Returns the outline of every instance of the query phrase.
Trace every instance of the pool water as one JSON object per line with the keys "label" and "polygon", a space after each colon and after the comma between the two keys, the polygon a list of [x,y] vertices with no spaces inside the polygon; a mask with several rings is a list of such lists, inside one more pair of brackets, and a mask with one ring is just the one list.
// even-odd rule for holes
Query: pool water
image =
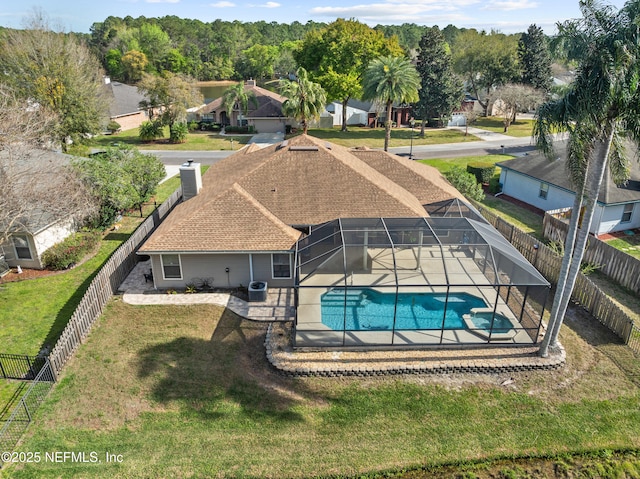
{"label": "pool water", "polygon": [[[447,295],[443,293],[398,293],[396,306],[396,293],[383,293],[369,289],[346,289],[346,312],[345,308],[345,288],[335,288],[322,295],[321,300],[322,323],[334,330],[390,330],[394,328],[394,308],[396,313],[395,330],[438,329],[467,329],[461,315],[469,313],[472,308],[488,307],[484,300],[467,293],[450,293],[447,300]],[[446,316],[444,313],[446,303]]]}

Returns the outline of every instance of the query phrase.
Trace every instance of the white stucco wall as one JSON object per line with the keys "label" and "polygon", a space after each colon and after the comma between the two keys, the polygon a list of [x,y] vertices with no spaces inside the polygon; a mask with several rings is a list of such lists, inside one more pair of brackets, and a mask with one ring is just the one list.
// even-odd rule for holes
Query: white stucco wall
{"label": "white stucco wall", "polygon": [[72,219],[68,219],[54,224],[34,235],[27,233],[19,233],[27,237],[32,258],[31,260],[17,258],[13,242],[11,241],[2,245],[6,260],[9,266],[16,267],[19,265],[23,268],[41,269],[45,268],[41,260],[41,255],[52,246],[62,241],[75,231],[75,225]]}
{"label": "white stucco wall", "polygon": [[628,230],[640,227],[640,202],[634,204],[634,208],[632,214],[630,222],[621,223],[624,210],[624,204],[606,206],[606,208],[600,208],[595,213],[594,222],[600,217],[600,227],[597,234],[611,233],[611,232]]}

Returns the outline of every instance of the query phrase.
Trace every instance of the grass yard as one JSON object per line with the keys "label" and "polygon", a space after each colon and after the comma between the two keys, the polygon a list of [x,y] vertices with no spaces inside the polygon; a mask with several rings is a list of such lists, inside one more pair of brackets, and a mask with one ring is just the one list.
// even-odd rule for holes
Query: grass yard
{"label": "grass yard", "polygon": [[[542,227],[543,217],[527,209],[498,197],[487,195],[481,203],[485,208],[526,232],[532,234],[538,238],[543,239],[543,234]],[[443,173],[455,166],[459,166],[466,168],[467,164],[475,162],[494,163],[514,158],[509,155],[484,155],[482,156],[467,156],[452,158],[418,160],[422,163],[433,166]],[[496,168],[497,172],[495,176],[499,176],[499,168]]]}
{"label": "grass yard", "polygon": [[608,240],[606,243],[640,260],[640,233],[632,236],[625,236],[611,240]]}
{"label": "grass yard", "polygon": [[127,130],[115,135],[101,135],[92,140],[90,146],[94,148],[104,148],[118,144],[123,144],[135,147],[141,150],[149,149],[154,150],[202,151],[215,150],[236,150],[248,143],[252,135],[222,136],[216,132],[204,131],[197,131],[189,133],[186,142],[178,144],[168,143],[169,133],[168,126],[165,129],[165,137],[150,143],[141,141],[138,136],[138,129]]}
{"label": "grass yard", "polygon": [[[48,398],[23,441],[21,451],[96,451],[102,463],[27,464],[9,467],[5,473],[14,478],[267,477],[271,478],[352,475],[487,460],[493,458],[557,455],[565,453],[640,447],[640,390],[616,364],[591,344],[608,345],[610,356],[627,349],[599,325],[579,315],[568,319],[561,338],[567,352],[567,366],[559,371],[510,373],[514,381],[510,386],[499,386],[505,377],[474,375],[437,375],[358,379],[320,378],[292,379],[279,376],[266,363],[263,344],[266,325],[242,320],[217,306],[134,307],[115,298]],[[105,463],[105,452],[123,455],[122,463]]]}
{"label": "grass yard", "polygon": [[[308,134],[346,147],[357,147],[366,146],[370,148],[383,148],[385,133],[384,128],[350,127],[347,132],[343,132],[338,128],[329,128],[323,129],[315,128],[309,129]],[[445,129],[426,129],[424,138],[420,138],[418,127],[413,132],[413,145],[424,145],[479,141],[477,137],[471,135],[465,136],[461,131]],[[395,147],[410,146],[412,130],[408,128],[395,128],[391,130],[390,148]]]}
{"label": "grass yard", "polygon": [[[0,353],[36,355],[43,345],[53,346],[61,333],[95,275],[112,254],[130,235],[144,219],[136,211],[124,216],[117,231],[106,231],[98,251],[83,263],[70,270],[55,273],[41,278],[12,282],[0,283]],[[177,176],[159,185],[155,200],[160,204],[180,185]],[[154,209],[153,204],[148,204],[142,210],[146,218]],[[203,167],[204,172],[209,167]]]}
{"label": "grass yard", "polygon": [[531,136],[534,122],[534,120],[526,119],[518,119],[511,124],[508,131],[504,133],[504,124],[501,117],[480,117],[470,126],[514,137],[527,137]]}

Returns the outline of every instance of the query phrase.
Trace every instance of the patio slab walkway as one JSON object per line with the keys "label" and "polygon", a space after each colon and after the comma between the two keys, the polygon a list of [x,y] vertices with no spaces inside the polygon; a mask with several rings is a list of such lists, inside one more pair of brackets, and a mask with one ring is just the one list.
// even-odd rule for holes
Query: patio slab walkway
{"label": "patio slab walkway", "polygon": [[150,270],[150,260],[138,263],[120,287],[119,292],[123,293],[123,301],[128,304],[137,305],[214,304],[228,308],[235,313],[245,318],[256,321],[293,321],[295,314],[293,292],[292,288],[269,288],[266,302],[248,302],[236,296],[223,292],[185,294],[185,293],[168,294],[154,289],[152,284],[145,280],[144,274]]}

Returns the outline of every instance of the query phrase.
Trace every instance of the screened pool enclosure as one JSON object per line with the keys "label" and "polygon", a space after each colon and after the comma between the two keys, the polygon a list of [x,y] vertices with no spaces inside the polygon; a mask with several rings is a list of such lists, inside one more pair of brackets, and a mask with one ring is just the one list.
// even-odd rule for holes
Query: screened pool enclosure
{"label": "screened pool enclosure", "polygon": [[498,344],[520,345],[536,343],[550,285],[530,263],[490,225],[471,209],[460,210],[464,203],[457,203],[455,208],[432,209],[428,218],[383,218],[339,219],[312,228],[309,235],[298,242],[296,250],[295,285],[297,310],[294,340],[295,347],[336,347]]}

